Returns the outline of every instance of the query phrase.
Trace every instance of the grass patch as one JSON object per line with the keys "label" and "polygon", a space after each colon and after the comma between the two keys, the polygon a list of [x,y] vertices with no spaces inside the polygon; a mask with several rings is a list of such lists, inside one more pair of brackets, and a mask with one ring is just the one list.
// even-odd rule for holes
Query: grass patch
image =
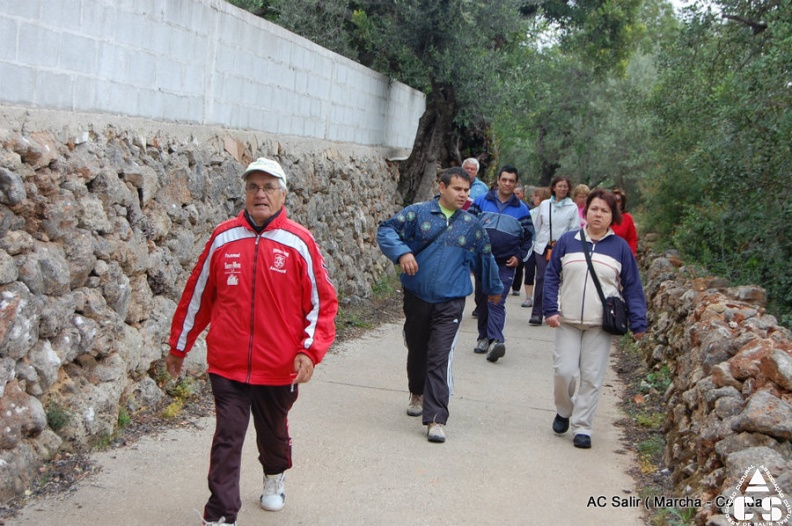
{"label": "grass patch", "polygon": [[61,405],[54,403],[47,405],[46,414],[48,426],[56,433],[67,425],[72,417]]}

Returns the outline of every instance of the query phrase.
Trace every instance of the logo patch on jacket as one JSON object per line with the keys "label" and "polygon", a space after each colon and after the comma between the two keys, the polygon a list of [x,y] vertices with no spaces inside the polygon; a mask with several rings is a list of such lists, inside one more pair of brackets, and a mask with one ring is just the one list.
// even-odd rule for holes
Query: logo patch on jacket
{"label": "logo patch on jacket", "polygon": [[[233,261],[229,262],[227,261],[223,263],[224,271],[227,276],[227,285],[232,286],[237,286],[239,283],[239,275],[241,272],[241,263],[237,261]],[[226,254],[225,257],[228,258],[239,258],[239,254]]]}
{"label": "logo patch on jacket", "polygon": [[288,253],[277,248],[273,248],[273,252],[274,256],[273,264],[270,266],[270,270],[285,274],[286,272],[285,266],[289,255]]}

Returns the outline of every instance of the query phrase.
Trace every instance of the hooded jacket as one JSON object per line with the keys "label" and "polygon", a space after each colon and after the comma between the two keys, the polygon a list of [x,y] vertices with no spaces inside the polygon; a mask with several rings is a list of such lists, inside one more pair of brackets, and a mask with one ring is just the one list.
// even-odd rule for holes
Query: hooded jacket
{"label": "hooded jacket", "polygon": [[209,332],[206,338],[208,371],[231,380],[258,385],[289,385],[295,377],[294,358],[299,353],[306,353],[315,365],[322,360],[335,337],[334,319],[338,308],[337,296],[328,274],[324,260],[310,232],[289,218],[284,207],[259,234],[246,219],[244,210],[236,217],[220,224],[213,232],[188,280],[174,315],[169,342],[172,354],[183,357],[191,350],[199,334],[209,325]]}

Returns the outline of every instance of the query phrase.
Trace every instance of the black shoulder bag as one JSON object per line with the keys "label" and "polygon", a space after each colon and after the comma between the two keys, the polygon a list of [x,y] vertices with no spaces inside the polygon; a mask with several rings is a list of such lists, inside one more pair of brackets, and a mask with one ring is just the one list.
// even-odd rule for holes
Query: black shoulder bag
{"label": "black shoulder bag", "polygon": [[437,233],[427,242],[419,249],[417,251],[413,252],[413,256],[417,258],[418,255],[425,249],[437,240],[441,235],[447,231],[455,220],[462,214],[460,213],[453,216],[447,223],[446,229],[442,229]]}
{"label": "black shoulder bag", "polygon": [[597,275],[593,267],[585,235],[585,228],[581,228],[580,233],[583,250],[594,283],[603,306],[603,314],[602,327],[604,331],[610,334],[620,336],[628,333],[628,311],[625,303],[619,296],[613,296],[605,298]]}

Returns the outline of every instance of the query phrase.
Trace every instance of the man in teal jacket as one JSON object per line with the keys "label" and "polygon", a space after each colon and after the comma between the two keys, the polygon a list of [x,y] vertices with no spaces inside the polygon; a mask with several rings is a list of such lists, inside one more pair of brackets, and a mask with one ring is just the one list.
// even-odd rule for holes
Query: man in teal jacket
{"label": "man in teal jacket", "polygon": [[470,186],[469,175],[462,168],[450,168],[441,175],[438,198],[409,206],[379,225],[377,240],[381,250],[389,259],[401,266],[401,281],[404,288],[405,340],[408,350],[407,369],[410,398],[407,415],[421,416],[430,442],[445,442],[444,428],[449,415],[448,408],[452,385],[451,368],[454,346],[458,335],[466,297],[474,291],[469,277],[472,270],[485,293],[491,296],[493,301],[499,300],[503,289],[486,231],[476,219],[460,208],[467,202]]}

